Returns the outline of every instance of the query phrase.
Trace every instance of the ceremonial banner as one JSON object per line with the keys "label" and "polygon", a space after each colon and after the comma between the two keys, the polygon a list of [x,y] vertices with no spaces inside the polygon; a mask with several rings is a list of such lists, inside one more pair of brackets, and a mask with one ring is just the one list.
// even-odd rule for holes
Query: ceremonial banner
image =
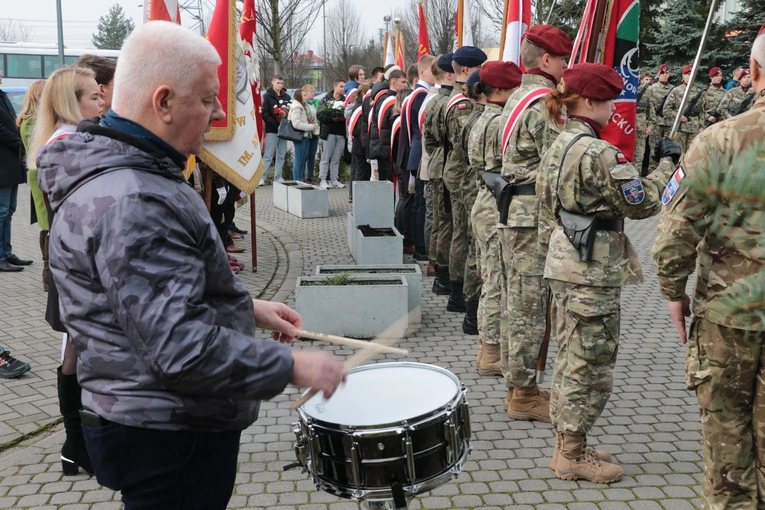
{"label": "ceremonial banner", "polygon": [[575,41],[571,61],[601,63],[614,68],[624,80],[624,87],[620,96],[615,100],[616,108],[608,125],[602,130],[602,137],[619,148],[628,161],[634,161],[634,154],[636,135],[636,102],[639,77],[638,51],[639,33],[639,0],[588,0],[580,29]]}
{"label": "ceremonial banner", "polygon": [[180,6],[178,0],[147,0],[144,4],[144,23],[151,21],[169,21],[174,23],[181,24],[180,13]]}
{"label": "ceremonial banner", "polygon": [[241,39],[245,58],[248,77],[252,88],[258,133],[262,137],[264,134],[264,125],[262,117],[262,97],[260,93],[260,80],[257,53],[255,46],[257,42],[256,33],[256,13],[255,0],[244,0],[239,29]]}
{"label": "ceremonial banner", "polygon": [[393,42],[391,39],[390,34],[386,31],[384,38],[384,58],[383,67],[386,67],[391,64],[395,64],[394,50],[393,46]]}
{"label": "ceremonial banner", "polygon": [[469,8],[465,3],[465,0],[458,0],[456,20],[455,50],[462,46],[473,46],[473,42],[472,31]]}
{"label": "ceremonial banner", "polygon": [[431,53],[427,25],[424,10],[423,1],[419,0],[419,31],[418,48],[417,63],[424,56]]}
{"label": "ceremonial banner", "polygon": [[404,44],[402,35],[401,31],[397,29],[396,36],[396,46],[395,51],[396,59],[395,57],[396,63],[402,70],[406,72],[404,53]]}
{"label": "ceremonial banner", "polygon": [[531,0],[505,0],[504,9],[502,32],[500,40],[500,47],[499,56],[502,61],[506,61],[513,62],[522,67],[520,56],[521,41],[526,31],[531,24]]}
{"label": "ceremonial banner", "polygon": [[254,191],[263,173],[263,167],[252,86],[243,47],[237,30],[235,0],[217,0],[215,9],[208,32],[208,38],[218,51],[223,63],[217,69],[220,83],[219,99],[226,114],[226,120],[214,123],[205,143],[200,159],[236,187],[248,194]]}

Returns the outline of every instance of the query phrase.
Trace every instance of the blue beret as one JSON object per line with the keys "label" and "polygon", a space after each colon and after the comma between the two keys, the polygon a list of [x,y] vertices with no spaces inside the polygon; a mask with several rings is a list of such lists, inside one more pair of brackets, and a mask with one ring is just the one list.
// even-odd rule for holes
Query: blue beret
{"label": "blue beret", "polygon": [[452,65],[453,53],[446,53],[441,56],[438,60],[437,65],[439,68],[445,72],[453,73],[454,71]]}
{"label": "blue beret", "polygon": [[466,81],[466,86],[471,90],[475,85],[481,81],[480,78],[480,70],[475,70]]}
{"label": "blue beret", "polygon": [[487,55],[479,48],[471,46],[462,46],[453,53],[453,60],[459,65],[469,67],[480,67],[487,59]]}

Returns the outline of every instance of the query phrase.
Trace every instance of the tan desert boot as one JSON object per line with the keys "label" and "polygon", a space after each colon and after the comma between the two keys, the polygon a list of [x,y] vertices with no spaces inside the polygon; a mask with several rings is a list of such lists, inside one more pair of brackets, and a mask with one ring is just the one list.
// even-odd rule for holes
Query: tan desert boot
{"label": "tan desert boot", "polygon": [[508,417],[517,420],[523,420],[528,421],[533,420],[550,423],[549,401],[549,397],[545,398],[539,389],[537,385],[527,387],[515,386],[512,398],[508,407],[507,412]]}
{"label": "tan desert boot", "polygon": [[[513,388],[510,388],[506,396],[503,406],[505,411],[509,408],[512,397],[513,392]],[[540,394],[546,398],[549,403],[551,392],[540,388],[539,390]]]}
{"label": "tan desert boot", "polygon": [[557,478],[565,480],[576,480],[583,479],[598,484],[609,484],[620,480],[624,473],[623,469],[618,465],[598,459],[591,448],[585,448],[586,440],[584,435],[562,434],[562,446],[559,453],[555,474]]}
{"label": "tan desert boot", "polygon": [[482,358],[483,356],[483,345],[482,341],[480,337],[478,337],[478,342],[479,348],[476,360],[476,370],[480,370]]}
{"label": "tan desert boot", "polygon": [[[552,459],[550,464],[550,468],[554,471],[556,470],[558,461],[559,453],[563,443],[562,434],[558,432],[556,434],[556,444]],[[591,450],[591,453],[600,460],[604,462],[612,462],[612,457],[610,453],[604,450],[597,450],[593,448],[586,445],[586,435],[585,438],[585,448]]]}
{"label": "tan desert boot", "polygon": [[500,376],[502,375],[500,363],[500,344],[492,344],[482,343],[481,356],[478,366],[479,375],[484,376]]}

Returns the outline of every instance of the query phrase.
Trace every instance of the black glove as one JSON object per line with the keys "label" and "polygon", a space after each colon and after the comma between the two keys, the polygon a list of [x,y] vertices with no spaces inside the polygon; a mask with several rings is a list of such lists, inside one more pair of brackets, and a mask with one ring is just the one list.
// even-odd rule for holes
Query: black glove
{"label": "black glove", "polygon": [[674,164],[676,165],[679,161],[681,154],[681,148],[679,144],[665,137],[657,142],[654,149],[653,158],[657,162],[666,157],[671,157]]}

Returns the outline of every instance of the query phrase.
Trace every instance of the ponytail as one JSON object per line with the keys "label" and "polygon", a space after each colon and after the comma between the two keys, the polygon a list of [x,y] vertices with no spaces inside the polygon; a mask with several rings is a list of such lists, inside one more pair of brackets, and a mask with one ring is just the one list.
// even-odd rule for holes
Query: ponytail
{"label": "ponytail", "polygon": [[581,100],[583,100],[582,96],[567,87],[564,82],[561,90],[552,90],[545,99],[545,104],[548,114],[554,123],[559,126],[562,125],[561,119],[564,109],[568,111]]}

